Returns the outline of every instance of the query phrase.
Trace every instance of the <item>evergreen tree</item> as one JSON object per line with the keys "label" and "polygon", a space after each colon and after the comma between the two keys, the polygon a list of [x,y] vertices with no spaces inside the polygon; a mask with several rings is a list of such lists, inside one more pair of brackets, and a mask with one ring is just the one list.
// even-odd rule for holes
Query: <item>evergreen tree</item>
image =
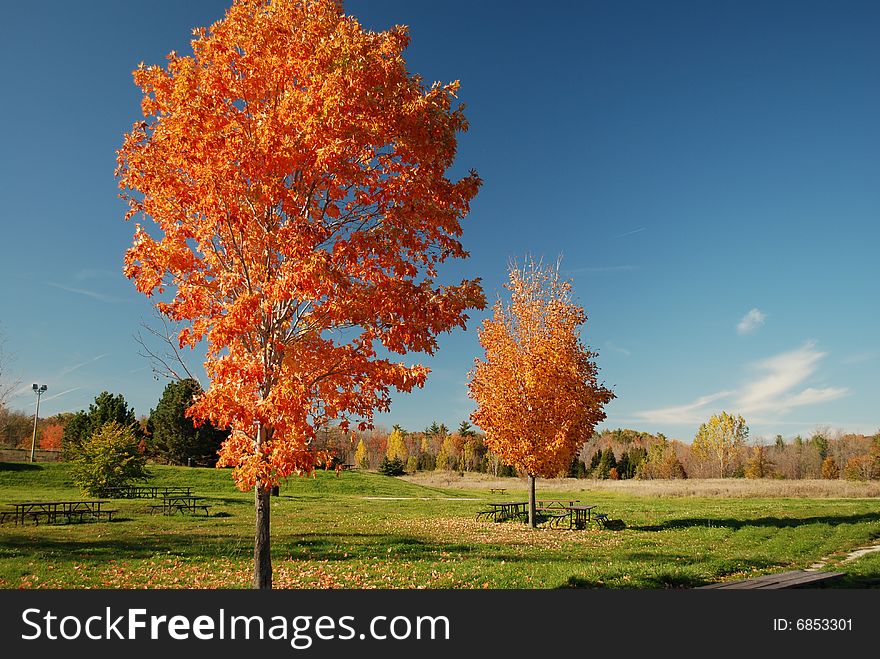
{"label": "evergreen tree", "polygon": [[633,446],[622,454],[617,466],[618,475],[622,479],[630,479],[634,478],[639,467],[647,458],[647,450],[640,446]]}
{"label": "evergreen tree", "polygon": [[586,464],[576,455],[573,459],[566,475],[570,478],[585,478],[587,474]]}
{"label": "evergreen tree", "polygon": [[594,475],[601,459],[603,451],[600,449],[595,452],[592,457],[590,462],[589,469],[588,468],[589,473]]}
{"label": "evergreen tree", "polygon": [[828,439],[819,433],[817,433],[810,440],[813,445],[816,449],[820,460],[824,461],[828,454]]}
{"label": "evergreen tree", "polygon": [[476,433],[469,422],[465,420],[461,422],[458,428],[457,433],[463,437],[471,437],[476,435]]}
{"label": "evergreen tree", "polygon": [[66,458],[69,459],[76,453],[80,446],[107,423],[115,423],[125,428],[131,429],[133,435],[139,442],[143,437],[143,431],[135,415],[134,409],[129,407],[122,394],[114,395],[104,391],[95,398],[95,402],[89,406],[89,412],[81,411],[73,415],[65,427],[62,437],[62,447]]}
{"label": "evergreen tree", "polygon": [[610,475],[611,469],[616,469],[617,463],[613,449],[609,447],[603,451],[601,457],[594,473],[594,477],[601,479],[608,479]]}
{"label": "evergreen tree", "polygon": [[155,409],[150,413],[149,424],[152,429],[152,443],[155,454],[163,460],[171,464],[187,465],[191,458],[194,463],[212,466],[217,462],[219,449],[228,435],[227,431],[216,428],[210,422],[206,422],[197,427],[186,414],[186,410],[191,406],[194,399],[203,392],[200,386],[193,378],[168,383]]}

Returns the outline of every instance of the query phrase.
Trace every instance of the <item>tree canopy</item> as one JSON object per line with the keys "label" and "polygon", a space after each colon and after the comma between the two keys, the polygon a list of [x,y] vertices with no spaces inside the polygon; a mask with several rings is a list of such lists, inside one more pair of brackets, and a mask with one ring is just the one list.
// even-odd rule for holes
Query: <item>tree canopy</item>
{"label": "tree canopy", "polygon": [[146,459],[140,449],[139,439],[131,427],[112,421],[108,421],[96,429],[94,433],[73,450],[72,476],[75,483],[87,496],[107,496],[108,490],[130,484],[132,481],[145,480],[149,475],[146,465]]}
{"label": "tree canopy", "polygon": [[719,468],[719,477],[724,477],[732,455],[744,446],[749,432],[745,419],[741,416],[722,411],[721,413],[713,415],[709,420],[701,425],[696,434],[691,447],[695,454],[706,459],[713,459],[717,461]]}
{"label": "tree canopy", "polygon": [[486,434],[487,447],[506,463],[521,469],[530,476],[531,519],[534,523],[534,477],[554,477],[567,470],[580,446],[592,436],[596,425],[605,418],[604,406],[614,398],[614,394],[598,382],[598,369],[593,359],[596,355],[581,344],[579,328],[587,321],[584,309],[572,300],[572,284],[561,278],[557,270],[528,259],[522,267],[511,266],[506,288],[510,293],[509,304],[499,300],[494,307],[492,318],[485,321],[479,332],[480,345],[486,350],[484,359],[477,359],[469,380],[469,394],[478,404],[471,418]]}
{"label": "tree canopy", "polygon": [[194,33],[192,57],[169,53],[167,66],[139,66],[133,77],[143,93],[143,119],[135,123],[118,152],[117,176],[129,209],[126,217],[150,220],[151,227],[138,224],[123,269],[144,295],[159,296],[158,311],[182,325],[180,345],[207,344],[208,389],[189,408],[193,417],[233,431],[221,450],[221,465],[234,466],[234,479],[243,490],[256,486],[257,528],[255,585],[271,586],[268,547],[268,490],[285,477],[314,469],[316,455],[308,448],[317,428],[336,420],[344,430],[354,420],[361,429],[370,427],[374,412],[389,410],[391,389],[407,392],[424,384],[429,369],[386,356],[436,352],[438,333],[465,327],[468,309],[485,305],[479,279],[440,286],[437,268],[450,258],[464,258],[461,221],[481,183],[475,171],[456,181],[446,176],[456,154],[457,134],[468,127],[457,98],[458,82],[425,86],[419,76],[408,73],[403,53],[410,40],[406,27],[368,32],[334,0],[236,0],[223,19]]}
{"label": "tree canopy", "polygon": [[129,406],[122,394],[113,394],[107,391],[103,391],[95,399],[94,403],[90,404],[88,411],[83,410],[72,415],[65,425],[61,441],[63,449],[68,456],[105,425],[112,422],[129,429],[138,440],[143,436],[142,430],[136,417],[134,409]]}

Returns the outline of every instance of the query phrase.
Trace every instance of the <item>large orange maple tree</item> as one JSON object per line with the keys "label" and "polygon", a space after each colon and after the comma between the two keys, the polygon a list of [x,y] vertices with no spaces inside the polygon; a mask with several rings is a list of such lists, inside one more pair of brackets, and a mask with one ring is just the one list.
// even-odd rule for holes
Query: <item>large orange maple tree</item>
{"label": "large orange maple tree", "polygon": [[389,410],[391,390],[409,391],[424,384],[429,369],[393,358],[410,352],[435,353],[438,333],[465,327],[468,309],[485,305],[479,279],[448,285],[437,284],[439,263],[468,256],[460,241],[461,223],[481,182],[475,171],[456,181],[446,177],[455,157],[458,132],[468,129],[462,106],[456,100],[457,83],[428,85],[407,71],[403,53],[410,40],[406,27],[368,32],[334,0],[236,0],[219,22],[194,32],[192,57],[171,52],[166,66],[139,66],[133,77],[143,93],[143,119],[134,125],[118,152],[117,178],[130,207],[126,219],[138,216],[153,222],[137,226],[123,269],[143,294],[156,297],[159,312],[184,326],[179,337],[181,347],[206,343],[209,387],[188,411],[192,417],[233,431],[221,451],[220,466],[231,466],[238,487],[255,490],[256,517],[254,587],[271,588],[269,493],[282,478],[314,470],[316,456],[309,446],[317,428],[332,422],[370,427],[374,412]]}
{"label": "large orange maple tree", "polygon": [[469,377],[469,395],[478,405],[470,417],[486,434],[486,445],[505,462],[525,472],[529,478],[529,525],[536,526],[535,477],[553,478],[567,469],[580,447],[592,436],[595,426],[605,418],[604,407],[615,395],[597,380],[598,369],[593,359],[596,355],[581,343],[579,328],[587,321],[584,309],[572,300],[572,283],[561,278],[559,270],[528,259],[523,266],[511,265],[506,286],[510,294],[510,303],[497,300],[492,318],[485,320],[479,332],[480,345],[486,350],[484,360],[477,359]]}

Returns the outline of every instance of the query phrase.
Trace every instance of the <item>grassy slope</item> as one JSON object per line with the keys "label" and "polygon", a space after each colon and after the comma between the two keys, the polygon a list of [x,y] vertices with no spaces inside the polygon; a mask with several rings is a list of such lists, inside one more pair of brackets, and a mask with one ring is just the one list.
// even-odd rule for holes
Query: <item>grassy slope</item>
{"label": "grassy slope", "polygon": [[[473,520],[484,501],[498,498],[484,489],[450,490],[362,472],[318,472],[315,478],[291,479],[272,500],[273,563],[277,587],[455,587],[478,588],[630,587],[647,588],[688,587],[725,577],[736,578],[785,568],[805,567],[832,554],[842,558],[846,552],[880,538],[880,517],[874,500],[778,498],[651,497],[597,489],[569,493],[627,523],[623,531],[540,529],[534,532],[518,524],[495,524]],[[0,587],[247,587],[250,579],[253,528],[252,495],[235,489],[228,470],[152,466],[151,484],[188,484],[212,504],[211,517],[149,515],[150,500],[117,500],[119,521],[78,525],[0,526]],[[65,464],[27,465],[0,463],[0,504],[18,500],[78,497]],[[875,553],[843,567],[853,577],[844,585],[863,586],[880,576],[880,561]],[[563,491],[552,491],[553,498],[567,496]]]}

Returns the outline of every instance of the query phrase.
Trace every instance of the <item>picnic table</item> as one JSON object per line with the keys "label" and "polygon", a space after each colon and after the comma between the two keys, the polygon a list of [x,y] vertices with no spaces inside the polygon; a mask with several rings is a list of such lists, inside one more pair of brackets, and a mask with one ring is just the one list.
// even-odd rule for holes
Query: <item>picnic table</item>
{"label": "picnic table", "polygon": [[13,510],[3,514],[3,521],[8,513],[13,519],[16,525],[23,525],[27,519],[32,519],[36,525],[42,521],[48,523],[57,523],[62,520],[71,523],[75,521],[82,522],[86,518],[99,519],[103,517],[110,521],[116,510],[101,508],[108,501],[102,500],[72,500],[70,501],[39,501],[17,502],[11,503]]}
{"label": "picnic table", "polygon": [[[579,505],[579,499],[541,499],[536,502],[536,509],[544,515],[544,523],[549,526],[580,530],[585,529],[594,518],[599,522],[607,521],[607,515],[601,514],[594,515],[593,510],[598,506],[594,505]],[[475,519],[479,520],[484,517],[491,518],[496,522],[517,519],[528,520],[528,501],[516,501],[512,502],[488,502],[489,509],[478,512]]]}
{"label": "picnic table", "polygon": [[122,486],[118,487],[108,488],[104,490],[107,496],[118,498],[158,498],[162,496],[175,495],[192,495],[192,486]]}
{"label": "picnic table", "polygon": [[491,517],[495,522],[511,519],[521,518],[527,516],[528,501],[520,502],[491,502],[487,504],[491,509],[477,513],[477,519],[484,517]]}
{"label": "picnic table", "polygon": [[203,510],[208,517],[210,505],[203,503],[203,497],[198,497],[190,495],[178,494],[169,494],[162,497],[162,503],[151,506],[151,512],[155,513],[161,511],[165,515],[172,515],[176,513],[191,513],[195,514],[198,510]]}
{"label": "picnic table", "polygon": [[551,509],[556,508],[563,509],[574,506],[580,501],[577,499],[542,499],[536,501],[536,507],[540,509]]}
{"label": "picnic table", "polygon": [[[584,529],[591,520],[591,514],[596,505],[571,505],[563,509],[568,511],[568,529]],[[557,525],[564,520],[559,519]]]}

